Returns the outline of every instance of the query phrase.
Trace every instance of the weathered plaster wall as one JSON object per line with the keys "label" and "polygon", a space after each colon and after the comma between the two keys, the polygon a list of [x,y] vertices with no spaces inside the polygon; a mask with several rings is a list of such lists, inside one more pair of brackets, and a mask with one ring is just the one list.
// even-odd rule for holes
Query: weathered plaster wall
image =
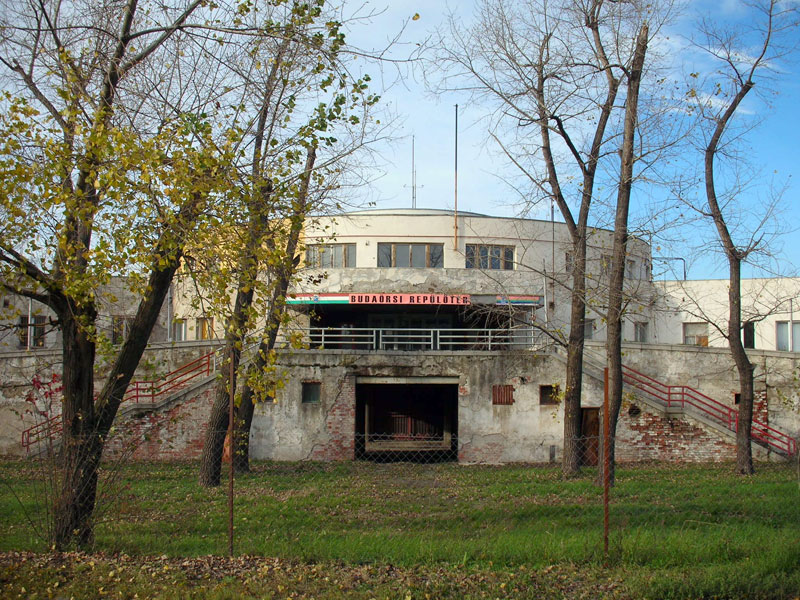
{"label": "weathered plaster wall", "polygon": [[200,387],[173,399],[168,405],[157,410],[127,406],[122,408],[105,450],[105,457],[112,459],[157,460],[174,461],[200,459],[214,396],[214,383],[212,379]]}
{"label": "weathered plaster wall", "polygon": [[[726,405],[735,408],[734,396],[739,390],[737,373],[728,348],[643,344],[624,344],[623,349],[623,363],[669,385],[688,385]],[[755,367],[756,414],[765,415],[767,423],[797,438],[800,434],[800,354],[753,349],[747,352]],[[589,342],[587,348],[590,359],[599,360],[604,350],[602,344]]]}
{"label": "weathered plaster wall", "polygon": [[[287,460],[348,460],[353,458],[358,378],[382,377],[399,382],[425,382],[428,377],[439,377],[458,385],[458,420],[459,460],[467,463],[536,462],[562,459],[563,405],[540,405],[539,386],[549,384],[564,386],[564,357],[521,351],[510,352],[436,353],[320,351],[296,351],[284,359],[286,384],[276,395],[276,402],[257,405],[251,439],[253,458]],[[618,433],[618,456],[620,460],[725,460],[733,458],[733,439],[691,418],[668,416],[628,396],[623,407]],[[129,440],[138,440],[132,455],[139,458],[166,459],[198,457],[211,402],[207,386],[161,410],[119,420],[117,428]],[[722,349],[625,344],[625,363],[668,384],[688,384],[732,406],[736,382],[728,353]],[[758,366],[756,411],[772,425],[796,434],[799,429],[797,386],[792,376],[800,366],[793,354],[764,352],[753,356]],[[27,422],[11,412],[25,405],[4,399],[0,407],[7,416],[0,429],[5,454],[20,453],[19,433]],[[209,350],[207,345],[187,344],[150,350],[155,362],[169,370]],[[34,357],[23,354],[5,357],[3,372],[22,372],[56,362],[55,352]],[[596,369],[587,367],[583,387],[583,407],[602,406],[602,381]],[[514,404],[507,406],[492,406],[492,385],[514,385]],[[321,403],[302,404],[301,398],[303,381],[321,382]],[[603,345],[590,342],[587,349],[590,360],[597,360]],[[122,453],[123,441],[115,441],[112,447],[117,454]],[[629,411],[632,402],[641,412]]]}
{"label": "weathered plaster wall", "polygon": [[[352,459],[355,427],[355,395],[358,377],[383,377],[406,381],[413,377],[422,383],[426,377],[447,378],[458,383],[458,431],[460,459],[466,462],[500,462],[546,460],[550,442],[558,444],[561,406],[539,407],[539,382],[562,384],[562,370],[553,370],[553,362],[545,357],[524,352],[492,353],[434,353],[422,355],[399,352],[378,354],[328,352],[324,353],[298,352],[287,361],[287,384],[277,395],[275,403],[257,405],[250,442],[255,458],[293,460],[310,458],[331,459]],[[492,386],[496,384],[513,384],[515,388],[513,406],[492,406]],[[321,381],[321,403],[304,405],[301,400],[302,381]]]}
{"label": "weathered plaster wall", "polygon": [[[35,406],[26,401],[26,396],[34,391],[33,380],[35,376],[44,381],[51,381],[54,374],[61,376],[61,351],[44,350],[8,352],[0,354],[0,456],[21,456],[25,454],[20,442],[22,432],[43,419],[33,409],[46,410],[42,391],[33,395],[38,401]],[[146,351],[134,378],[136,380],[151,380],[182,366],[214,349],[217,344],[213,343],[186,342],[178,344],[151,344]],[[99,391],[104,382],[103,375],[106,368],[100,365],[94,388]],[[60,406],[57,400],[49,409],[50,414],[60,414]]]}

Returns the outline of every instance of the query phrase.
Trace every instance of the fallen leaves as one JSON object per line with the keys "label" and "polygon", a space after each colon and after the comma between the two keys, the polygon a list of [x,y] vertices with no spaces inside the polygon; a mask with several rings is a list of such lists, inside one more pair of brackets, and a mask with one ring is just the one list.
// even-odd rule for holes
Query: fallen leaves
{"label": "fallen leaves", "polygon": [[405,600],[452,598],[625,598],[620,581],[594,576],[590,570],[572,565],[554,565],[538,570],[523,566],[500,568],[469,568],[451,565],[423,565],[405,567],[383,564],[307,563],[271,557],[241,556],[237,557],[207,556],[193,558],[133,557],[122,554],[85,554],[77,552],[42,554],[11,552],[0,555],[0,596],[9,598],[42,596],[57,597],[95,597],[150,598],[162,600],[205,597],[211,593],[233,598],[333,598],[338,599],[401,598]]}

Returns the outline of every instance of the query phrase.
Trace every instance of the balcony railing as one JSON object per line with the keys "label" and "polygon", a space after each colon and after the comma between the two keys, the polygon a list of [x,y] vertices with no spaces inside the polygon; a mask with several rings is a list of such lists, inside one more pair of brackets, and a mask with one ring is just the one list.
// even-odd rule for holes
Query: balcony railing
{"label": "balcony railing", "polygon": [[504,350],[542,348],[546,345],[546,338],[539,330],[532,328],[494,329],[431,329],[361,328],[339,327],[341,328],[310,328],[302,330],[310,347],[329,350],[396,351],[499,351]]}

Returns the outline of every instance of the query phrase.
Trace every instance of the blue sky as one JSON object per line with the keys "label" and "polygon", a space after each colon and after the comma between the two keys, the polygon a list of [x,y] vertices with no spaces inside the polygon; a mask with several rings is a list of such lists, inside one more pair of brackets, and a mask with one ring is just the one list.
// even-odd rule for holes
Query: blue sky
{"label": "blue sky", "polygon": [[[379,146],[383,167],[369,190],[368,200],[382,208],[411,206],[412,134],[415,140],[417,192],[417,208],[454,208],[454,104],[459,103],[458,186],[458,210],[505,216],[520,214],[519,196],[514,187],[524,181],[500,154],[495,143],[488,139],[486,121],[487,107],[471,104],[467,94],[434,95],[426,89],[420,74],[409,71],[383,95],[384,107],[398,114],[399,124],[394,141]],[[796,75],[800,61],[781,63],[775,88],[779,92],[770,98],[770,106],[754,94],[743,107],[748,115],[764,117],[759,127],[747,135],[759,184],[747,191],[755,204],[761,202],[768,183],[785,185],[780,222],[788,233],[772,245],[783,250],[778,270],[791,274],[800,264],[800,244],[794,243],[791,231],[800,220],[797,146],[800,130],[800,77]],[[422,43],[443,21],[448,8],[448,2],[432,0],[422,3],[405,0],[394,0],[384,11],[385,2],[366,2],[365,9],[383,10],[367,29],[355,28],[348,36],[349,41],[362,46],[379,46],[408,22],[396,55],[403,55],[418,42]],[[669,232],[669,238],[684,237],[685,241],[670,243],[656,241],[660,248],[654,254],[682,255],[690,260],[689,278],[727,278],[727,269],[719,257],[696,251],[695,242],[714,234],[711,230],[695,228],[679,232]],[[684,36],[690,33],[698,13],[702,12],[716,21],[744,22],[751,18],[738,1],[728,0],[722,2],[692,2],[682,16],[666,33],[678,48],[689,46]],[[466,22],[471,18],[472,1],[463,1],[450,6]],[[549,207],[542,207],[532,217],[549,219]],[[691,68],[692,54],[685,51],[686,58],[681,58],[682,68]],[[385,81],[394,80],[394,70],[386,68]],[[380,78],[380,73],[369,69],[373,77]],[[748,270],[749,275],[761,275],[758,271]],[[652,193],[668,195],[667,189]],[[421,16],[416,20],[410,20],[416,12]]]}

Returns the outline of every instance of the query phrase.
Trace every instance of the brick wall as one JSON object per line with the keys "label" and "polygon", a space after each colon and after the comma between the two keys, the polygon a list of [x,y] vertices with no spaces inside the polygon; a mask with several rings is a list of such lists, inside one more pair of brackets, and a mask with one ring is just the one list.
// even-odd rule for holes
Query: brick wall
{"label": "brick wall", "polygon": [[616,456],[619,461],[657,460],[679,462],[715,462],[735,459],[735,446],[733,439],[690,420],[657,414],[638,403],[633,404],[642,411],[635,415],[629,414],[628,407],[623,407],[617,431],[617,443]]}
{"label": "brick wall", "polygon": [[355,375],[348,374],[340,379],[338,388],[324,423],[327,439],[316,444],[310,455],[311,460],[331,461],[350,460],[354,459],[355,445],[355,422],[356,398]]}
{"label": "brick wall", "polygon": [[119,416],[105,450],[106,455],[112,458],[129,458],[135,460],[170,461],[197,460],[201,455],[212,404],[214,387],[212,382],[181,399],[165,410],[150,412],[134,417],[126,417]]}

